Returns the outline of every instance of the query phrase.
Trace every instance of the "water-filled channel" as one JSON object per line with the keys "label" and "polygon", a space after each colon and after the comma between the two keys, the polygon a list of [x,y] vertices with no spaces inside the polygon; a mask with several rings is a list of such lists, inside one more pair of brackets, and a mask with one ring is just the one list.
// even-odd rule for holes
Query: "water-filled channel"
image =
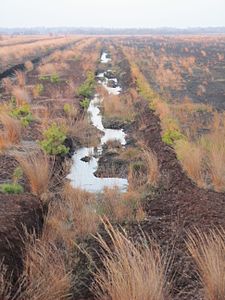
{"label": "water-filled channel", "polygon": [[[105,187],[112,187],[117,186],[122,192],[127,190],[128,183],[127,179],[121,178],[100,178],[95,176],[94,174],[98,167],[98,162],[99,156],[102,152],[102,146],[110,140],[118,140],[122,145],[126,144],[125,134],[123,129],[117,130],[104,128],[102,121],[102,116],[99,107],[100,104],[103,100],[100,96],[96,94],[94,98],[90,102],[88,110],[88,113],[90,117],[90,123],[98,129],[103,133],[100,143],[97,148],[91,147],[83,147],[75,151],[73,158],[73,162],[72,167],[70,173],[68,177],[71,181],[71,184],[76,188],[80,188],[90,192],[96,192],[94,193],[102,192]],[[109,94],[119,95],[122,89],[116,84],[118,83],[117,78],[113,78],[109,80],[116,82],[115,83],[115,87],[109,87],[108,84],[109,79],[105,75],[105,73],[101,73],[97,76],[99,79],[99,83],[103,85]],[[107,52],[103,52],[101,58],[101,63],[107,63],[111,60],[108,56]],[[91,159],[87,162],[80,160],[87,156]]]}

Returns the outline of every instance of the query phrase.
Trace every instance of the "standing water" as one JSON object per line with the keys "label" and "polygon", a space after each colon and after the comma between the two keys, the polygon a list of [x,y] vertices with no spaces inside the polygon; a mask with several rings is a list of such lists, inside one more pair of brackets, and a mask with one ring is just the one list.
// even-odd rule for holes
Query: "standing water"
{"label": "standing water", "polygon": [[[73,157],[73,164],[70,173],[68,177],[71,181],[72,185],[76,188],[80,188],[90,192],[102,192],[105,187],[111,188],[116,186],[122,191],[126,192],[128,184],[127,179],[121,178],[100,178],[95,176],[94,174],[98,167],[98,158],[95,157],[95,151],[93,147],[83,147],[76,151]],[[102,146],[110,140],[118,140],[122,145],[126,145],[125,134],[123,129],[118,130],[112,129],[108,129],[104,128],[102,121],[102,116],[99,107],[99,105],[103,99],[102,99],[96,94],[94,98],[90,102],[88,110],[90,116],[90,120],[93,126],[100,130],[103,134],[101,141],[97,148],[98,155],[101,155],[103,149]],[[97,77],[102,80],[98,82],[100,82],[110,94],[118,95],[121,91],[121,87],[117,86],[117,78],[110,79],[116,83],[116,87],[108,87],[108,78],[106,78],[104,73],[100,73]],[[103,52],[101,58],[101,63],[107,63],[111,60],[106,52]],[[86,156],[90,157],[89,163],[82,160],[80,160]]]}

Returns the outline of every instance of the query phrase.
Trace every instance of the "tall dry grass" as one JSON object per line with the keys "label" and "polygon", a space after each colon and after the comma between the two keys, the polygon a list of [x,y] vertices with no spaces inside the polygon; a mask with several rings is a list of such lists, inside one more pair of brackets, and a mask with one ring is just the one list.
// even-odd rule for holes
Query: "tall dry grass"
{"label": "tall dry grass", "polygon": [[211,173],[212,183],[216,191],[225,191],[225,147],[225,143],[224,146],[221,148],[217,147],[217,145],[212,146],[212,147],[209,154],[209,159],[210,169]]}
{"label": "tall dry grass", "polygon": [[78,39],[78,37],[73,36],[69,37],[55,37],[44,39],[40,38],[40,39],[28,44],[24,43],[19,44],[15,45],[11,45],[6,47],[0,47],[1,69],[2,71],[8,67],[12,65],[23,63],[25,59],[26,60],[43,55],[43,54],[48,53],[49,49],[49,48],[56,49],[61,46],[65,45],[74,41]]}
{"label": "tall dry grass", "polygon": [[109,218],[108,219],[112,222],[135,221],[133,220],[139,221],[143,220],[145,216],[141,203],[140,196],[138,193],[132,190],[125,193],[121,193],[117,187],[113,188],[105,188],[103,192],[99,198],[97,202],[97,212],[100,216]]}
{"label": "tall dry grass", "polygon": [[15,71],[15,75],[17,83],[20,88],[24,88],[26,84],[26,78],[24,72],[20,71]]}
{"label": "tall dry grass", "polygon": [[61,195],[61,201],[51,204],[47,218],[45,224],[43,232],[43,239],[53,241],[62,245],[67,251],[69,253],[73,250],[74,246],[74,242],[77,237],[81,237],[91,233],[95,233],[97,230],[99,222],[99,218],[95,211],[95,199],[94,195],[79,189],[74,189],[68,182],[64,188]]}
{"label": "tall dry grass", "polygon": [[159,180],[160,174],[159,168],[158,161],[156,154],[150,149],[145,149],[143,152],[144,158],[147,165],[147,183],[148,183],[153,186],[156,186]]}
{"label": "tall dry grass", "polygon": [[30,185],[31,191],[34,195],[41,196],[47,192],[49,188],[49,185],[52,174],[52,167],[51,169],[49,158],[45,154],[40,151],[37,153],[30,153],[26,152],[25,154],[15,154],[16,159],[22,167],[23,171],[26,176],[28,180]]}
{"label": "tall dry grass", "polygon": [[17,144],[20,142],[21,136],[21,126],[20,122],[11,117],[7,114],[3,112],[3,113],[0,114],[0,123],[2,124],[3,128],[3,130],[0,130],[0,149],[4,149],[12,145]]}
{"label": "tall dry grass", "polygon": [[26,61],[25,64],[26,71],[28,71],[28,72],[33,70],[34,66],[32,62],[30,61]]}
{"label": "tall dry grass", "polygon": [[88,119],[87,115],[84,115],[79,118],[74,119],[73,117],[70,117],[65,120],[64,121],[64,125],[69,135],[70,136],[76,139],[83,145],[87,145],[96,146],[99,144],[99,140],[100,136],[98,131],[91,125]]}
{"label": "tall dry grass", "polygon": [[199,143],[192,143],[185,140],[181,140],[177,142],[175,147],[178,157],[182,164],[184,169],[193,180],[194,181],[201,187],[205,187],[206,185],[203,172],[203,167],[204,162],[203,159],[205,155],[203,149]]}
{"label": "tall dry grass", "polygon": [[12,89],[12,96],[14,96],[16,101],[17,106],[20,106],[30,102],[31,100],[30,96],[24,87],[14,86]]}
{"label": "tall dry grass", "polygon": [[109,118],[117,118],[129,121],[134,119],[134,108],[133,103],[134,103],[132,98],[129,94],[125,94],[122,96],[112,95],[108,95],[104,97],[103,101],[103,105],[104,115]]}
{"label": "tall dry grass", "polygon": [[34,238],[32,238],[31,241],[26,241],[26,253],[24,261],[24,270],[20,282],[21,287],[18,291],[16,296],[13,297],[18,300],[22,300],[26,299],[33,300],[61,300],[70,299],[70,293],[71,281],[70,274],[67,270],[67,267],[63,255],[59,250],[54,243],[48,242]]}
{"label": "tall dry grass", "polygon": [[194,260],[196,264],[198,269],[198,273],[202,283],[204,292],[204,300],[225,300],[225,230],[220,230],[212,231],[208,234],[197,231],[189,234],[189,238],[187,244],[188,249]]}
{"label": "tall dry grass", "polygon": [[159,248],[155,245],[149,245],[149,241],[143,238],[141,239],[139,244],[135,244],[130,240],[125,232],[114,229],[110,223],[104,223],[107,232],[111,240],[112,246],[108,245],[102,236],[98,235],[97,239],[105,254],[102,256],[104,270],[99,270],[95,276],[97,287],[98,285],[97,292],[98,299],[107,299],[107,295],[112,300],[134,300],[138,299],[145,300],[169,300],[168,292],[166,288],[166,278],[165,280],[166,266],[164,260],[161,258]]}

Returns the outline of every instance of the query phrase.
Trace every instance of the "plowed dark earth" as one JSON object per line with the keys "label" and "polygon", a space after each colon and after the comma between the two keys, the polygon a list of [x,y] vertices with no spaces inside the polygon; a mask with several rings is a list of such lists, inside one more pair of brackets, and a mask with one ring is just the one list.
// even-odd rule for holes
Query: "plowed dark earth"
{"label": "plowed dark earth", "polygon": [[[207,232],[209,230],[219,226],[225,227],[225,220],[224,216],[225,208],[225,194],[202,189],[196,186],[183,170],[179,162],[173,149],[162,142],[160,122],[159,118],[149,109],[148,104],[142,101],[138,103],[137,109],[139,117],[134,124],[133,131],[137,138],[143,140],[146,146],[156,153],[158,160],[161,176],[161,180],[158,187],[149,189],[144,197],[144,202],[146,213],[146,219],[140,223],[136,223],[122,224],[126,229],[130,237],[137,241],[139,236],[145,234],[158,243],[162,250],[162,255],[165,256],[169,263],[167,273],[167,277],[171,287],[171,299],[176,300],[203,300],[201,285],[196,273],[195,264],[189,255],[186,247],[187,233],[197,228]],[[86,256],[81,253],[79,262],[74,269],[75,274],[80,272],[83,279],[79,288],[74,290],[74,299],[79,299],[79,296],[87,299],[91,299],[90,288],[93,282],[92,276],[88,270],[90,266]],[[99,257],[101,250],[98,244],[94,238],[86,237],[80,244],[91,256],[96,265],[101,268],[101,264]],[[101,229],[101,233],[105,240],[110,242],[106,233]]]}
{"label": "plowed dark earth", "polygon": [[[171,256],[171,263],[168,271],[170,276],[173,280],[174,299],[202,299],[200,293],[199,284],[195,277],[194,266],[187,253],[185,242],[188,231],[195,228],[200,228],[204,231],[211,229],[215,226],[220,226],[225,227],[225,220],[224,216],[225,210],[225,193],[219,193],[212,191],[202,189],[196,186],[183,170],[179,162],[173,149],[162,142],[160,122],[159,118],[148,108],[147,104],[139,106],[140,118],[137,124],[137,135],[142,138],[145,143],[150,149],[156,153],[160,167],[161,179],[160,187],[151,191],[145,198],[145,208],[149,219],[141,224],[142,230],[151,236],[155,237],[157,241],[161,244],[163,250]],[[131,226],[130,231],[133,235],[136,231]]]}
{"label": "plowed dark earth", "polygon": [[0,194],[0,250],[1,258],[4,257],[3,263],[7,266],[10,273],[13,271],[12,277],[16,280],[18,276],[22,269],[22,262],[24,245],[24,241],[26,237],[26,230],[31,233],[34,229],[37,233],[41,227],[43,222],[42,217],[42,209],[39,200],[35,197],[29,194],[17,195],[10,195]]}

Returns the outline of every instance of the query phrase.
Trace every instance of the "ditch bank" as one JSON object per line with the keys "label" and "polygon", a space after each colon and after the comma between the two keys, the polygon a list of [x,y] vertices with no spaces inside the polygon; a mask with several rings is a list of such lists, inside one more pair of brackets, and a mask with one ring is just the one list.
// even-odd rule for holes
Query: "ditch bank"
{"label": "ditch bank", "polygon": [[163,142],[161,138],[161,129],[159,117],[155,115],[153,111],[149,109],[148,104],[141,102],[138,107],[139,115],[136,125],[136,134],[145,144],[150,149],[156,153],[158,161],[161,177],[158,187],[146,190],[143,196],[143,202],[148,219],[140,224],[127,226],[131,236],[136,237],[140,231],[139,227],[148,235],[153,238],[160,244],[163,254],[168,256],[171,261],[168,271],[168,277],[173,280],[173,299],[186,300],[201,299],[201,289],[199,281],[196,277],[196,272],[194,263],[187,253],[186,241],[188,232],[197,228],[205,232],[216,227],[225,227],[224,210],[225,212],[225,194],[199,188],[187,175],[183,170],[174,150]]}

